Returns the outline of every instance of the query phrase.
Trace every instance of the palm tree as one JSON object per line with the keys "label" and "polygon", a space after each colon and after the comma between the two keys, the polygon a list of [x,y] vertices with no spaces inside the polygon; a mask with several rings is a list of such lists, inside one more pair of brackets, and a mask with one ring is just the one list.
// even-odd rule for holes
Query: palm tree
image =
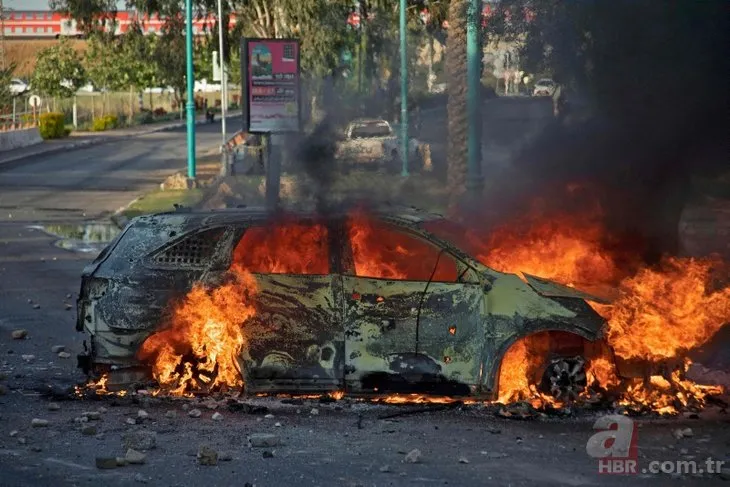
{"label": "palm tree", "polygon": [[467,168],[468,147],[467,143],[468,131],[467,102],[466,11],[469,0],[451,0],[448,15],[448,34],[445,57],[446,69],[449,74],[447,86],[448,100],[447,104],[448,126],[447,161],[449,200],[449,212],[452,213],[456,210],[460,200],[465,191]]}

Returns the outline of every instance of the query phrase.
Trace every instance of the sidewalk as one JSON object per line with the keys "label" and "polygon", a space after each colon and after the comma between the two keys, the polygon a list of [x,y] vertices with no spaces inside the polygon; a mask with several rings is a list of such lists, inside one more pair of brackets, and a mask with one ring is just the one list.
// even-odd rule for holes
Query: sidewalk
{"label": "sidewalk", "polygon": [[[72,133],[68,138],[62,139],[48,140],[36,145],[0,152],[0,167],[26,158],[53,153],[77,149],[109,142],[117,141],[148,134],[175,129],[186,126],[186,120],[167,122],[136,127],[126,128],[102,132],[80,132]],[[196,126],[205,123],[204,115],[196,119]]]}

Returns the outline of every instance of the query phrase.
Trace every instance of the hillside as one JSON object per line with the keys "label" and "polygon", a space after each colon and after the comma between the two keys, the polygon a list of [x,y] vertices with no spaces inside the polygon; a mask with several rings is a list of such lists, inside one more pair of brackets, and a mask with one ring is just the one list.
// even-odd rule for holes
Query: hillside
{"label": "hillside", "polygon": [[[33,71],[35,64],[37,53],[43,49],[55,45],[60,41],[53,39],[43,39],[21,40],[16,39],[12,40],[5,40],[6,61],[8,64],[12,63],[16,63],[16,76],[23,78],[29,78]],[[80,52],[84,52],[88,42],[84,40],[68,40],[75,50]]]}

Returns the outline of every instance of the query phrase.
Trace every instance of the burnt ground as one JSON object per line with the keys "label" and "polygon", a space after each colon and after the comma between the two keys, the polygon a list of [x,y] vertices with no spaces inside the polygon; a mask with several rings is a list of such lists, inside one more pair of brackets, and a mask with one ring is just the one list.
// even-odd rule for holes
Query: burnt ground
{"label": "burnt ground", "polygon": [[[0,225],[0,370],[5,378],[0,381],[4,394],[0,396],[0,476],[2,485],[130,485],[145,482],[151,485],[237,485],[278,486],[299,484],[328,486],[469,485],[553,486],[566,485],[650,485],[711,485],[725,482],[718,476],[668,475],[598,475],[597,462],[586,454],[585,446],[598,414],[581,411],[569,417],[550,416],[521,421],[495,416],[495,407],[469,406],[380,419],[384,416],[424,406],[390,406],[365,404],[347,400],[322,405],[316,400],[293,404],[274,398],[252,398],[248,403],[267,407],[267,411],[230,411],[224,400],[214,410],[195,400],[165,400],[147,397],[72,399],[62,391],[83,378],[75,368],[73,356],[81,350],[82,336],[74,331],[74,312],[66,309],[67,293],[75,299],[79,273],[90,255],[70,252],[54,246],[54,239],[40,231],[6,223]],[[646,468],[649,461],[730,459],[730,431],[728,417],[715,408],[703,412],[698,418],[638,418],[639,468]],[[156,432],[156,447],[146,452],[146,463],[105,470],[96,468],[96,457],[124,456],[123,435],[140,430]],[[200,466],[195,455],[201,443],[233,458],[213,466]],[[271,448],[250,448],[246,437],[259,433],[273,433],[282,444]],[[80,424],[74,421],[88,411],[101,411],[99,419]],[[51,351],[53,345],[64,345],[72,357],[63,359]],[[11,331],[21,327],[29,332],[25,340],[12,340]],[[415,448],[422,453],[419,463],[408,463],[405,456]],[[675,439],[673,431],[689,426],[693,436]],[[141,408],[150,416],[132,426],[126,419],[137,417]],[[49,420],[46,427],[32,427],[32,418]],[[198,408],[203,414],[196,419],[187,415],[190,408]],[[97,427],[88,437],[81,430],[91,424]],[[217,411],[224,417],[218,422],[211,418]],[[48,410],[52,401],[61,407],[55,411]],[[49,386],[60,396],[48,396]],[[176,411],[176,417],[168,417],[168,411]]]}

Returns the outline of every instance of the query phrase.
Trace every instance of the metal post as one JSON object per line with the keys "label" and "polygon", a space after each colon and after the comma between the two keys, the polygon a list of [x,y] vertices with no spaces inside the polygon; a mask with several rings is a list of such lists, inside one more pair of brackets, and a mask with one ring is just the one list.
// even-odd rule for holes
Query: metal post
{"label": "metal post", "polygon": [[264,135],[266,144],[265,148],[266,180],[265,191],[266,205],[268,209],[273,211],[278,207],[280,187],[280,177],[281,173],[280,162],[278,155],[276,157],[272,156],[272,138],[271,134]]}
{"label": "metal post", "polygon": [[78,129],[78,125],[77,106],[77,97],[75,94],[73,99],[72,114],[72,120],[73,126],[75,130]]}
{"label": "metal post", "polygon": [[481,68],[482,57],[480,38],[480,20],[481,0],[469,0],[467,15],[467,74],[468,86],[467,99],[468,121],[468,159],[466,187],[471,197],[481,194],[484,182],[482,174],[481,161]]}
{"label": "metal post", "polygon": [[186,0],[185,6],[186,16],[186,65],[187,99],[186,107],[187,111],[187,136],[188,184],[194,184],[196,176],[196,158],[195,135],[195,114],[194,91],[193,49],[193,23],[192,0]]}
{"label": "metal post", "polygon": [[226,123],[227,101],[227,76],[224,58],[224,42],[223,27],[222,4],[222,0],[218,0],[218,19],[219,41],[219,62],[221,77],[221,121],[222,141],[221,152],[225,151],[226,139]]}
{"label": "metal post", "polygon": [[16,104],[17,100],[16,97],[13,97],[13,116],[12,120],[13,126],[16,122]]}
{"label": "metal post", "polygon": [[408,64],[407,53],[406,22],[407,4],[406,0],[400,0],[400,39],[401,75],[401,138],[402,176],[408,177],[408,159],[409,155],[408,132]]}

